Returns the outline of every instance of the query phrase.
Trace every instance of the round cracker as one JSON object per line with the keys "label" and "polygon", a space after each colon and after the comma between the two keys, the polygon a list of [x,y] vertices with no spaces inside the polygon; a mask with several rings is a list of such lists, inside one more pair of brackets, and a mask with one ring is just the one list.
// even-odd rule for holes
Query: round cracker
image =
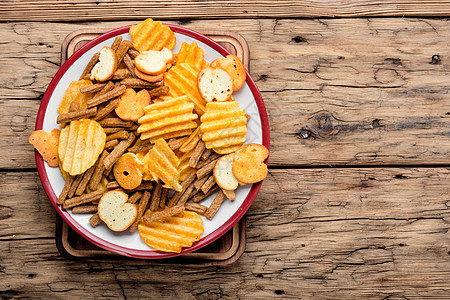
{"label": "round cracker", "polygon": [[126,190],[130,190],[136,188],[140,185],[142,181],[144,164],[140,161],[134,153],[126,153],[120,157],[118,161],[114,164],[113,173],[115,178],[120,186]]}
{"label": "round cracker", "polygon": [[239,182],[248,183],[254,183],[258,182],[262,180],[267,176],[268,170],[267,166],[264,161],[268,156],[269,152],[265,146],[257,144],[247,144],[242,146],[235,152],[234,161],[232,168],[233,173],[236,178]]}
{"label": "round cracker", "polygon": [[233,83],[233,90],[236,91],[240,89],[244,84],[246,80],[246,75],[245,68],[240,59],[235,55],[229,55],[225,58],[219,58],[215,60],[211,63],[211,67],[216,67],[220,68],[224,70],[231,76]]}

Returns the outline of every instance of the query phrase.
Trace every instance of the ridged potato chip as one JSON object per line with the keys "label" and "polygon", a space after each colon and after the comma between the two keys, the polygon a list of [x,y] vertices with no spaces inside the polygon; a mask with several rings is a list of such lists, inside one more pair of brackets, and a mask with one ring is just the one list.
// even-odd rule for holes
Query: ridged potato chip
{"label": "ridged potato chip", "polygon": [[[180,253],[183,247],[191,247],[194,242],[200,240],[200,237],[204,230],[203,225],[203,221],[197,213],[189,211],[185,211],[175,216],[171,217],[163,221],[157,221],[149,223],[141,222],[138,226],[140,236],[147,245],[159,251]],[[146,215],[153,214],[148,209],[145,214]]]}
{"label": "ridged potato chip", "polygon": [[201,118],[200,130],[202,131],[202,139],[205,143],[206,149],[211,149],[220,154],[226,154],[234,152],[241,145],[245,142],[247,129],[247,119],[244,110],[239,108],[238,102],[233,101],[228,101],[224,102],[210,102],[206,104],[207,111]]}
{"label": "ridged potato chip", "polygon": [[88,119],[83,119],[79,120],[73,121],[67,126],[61,130],[58,147],[58,153],[61,163],[62,169],[67,172],[72,176],[82,174],[94,164],[103,150],[106,142],[106,135],[103,129],[98,122]]}
{"label": "ridged potato chip", "polygon": [[192,128],[196,128],[197,124],[194,120],[198,119],[198,115],[193,113],[194,104],[190,102],[187,96],[183,96],[162,102],[151,104],[144,108],[145,115],[138,120],[140,125],[136,132],[141,134],[140,139],[143,140],[151,139],[153,141],[162,138],[166,139],[190,134]]}
{"label": "ridged potato chip", "polygon": [[150,17],[144,21],[138,24],[131,26],[129,32],[132,38],[132,42],[134,47],[140,52],[150,50],[160,50],[164,47],[171,49],[175,46],[176,42],[176,37],[172,30],[168,26],[162,25],[161,21],[153,21]]}
{"label": "ridged potato chip", "polygon": [[180,162],[178,169],[180,173],[180,181],[182,182],[186,178],[190,171],[194,170],[193,169],[189,164],[189,161],[194,151],[193,149],[190,151],[185,153],[181,152],[178,153],[178,155]]}
{"label": "ridged potato chip", "polygon": [[164,139],[160,138],[161,139],[156,140],[154,145],[152,149],[151,148],[141,161],[144,163],[144,173],[150,173],[154,180],[155,180],[164,187],[173,189],[176,191],[181,191],[182,187],[179,182],[180,173],[178,169],[180,162],[178,158],[175,154],[170,148],[167,143]]}
{"label": "ridged potato chip", "polygon": [[69,112],[70,104],[74,102],[78,104],[79,109],[83,109],[87,107],[87,102],[93,97],[94,93],[86,94],[82,94],[79,89],[85,86],[93,85],[90,80],[80,80],[78,81],[72,81],[69,86],[65,92],[63,97],[57,109],[57,113],[64,114]]}
{"label": "ridged potato chip", "polygon": [[185,42],[183,42],[180,49],[178,53],[176,62],[177,64],[184,63],[190,64],[193,68],[199,71],[204,68],[210,65],[204,59],[204,50],[198,46],[196,42],[191,43],[193,44],[188,44]]}

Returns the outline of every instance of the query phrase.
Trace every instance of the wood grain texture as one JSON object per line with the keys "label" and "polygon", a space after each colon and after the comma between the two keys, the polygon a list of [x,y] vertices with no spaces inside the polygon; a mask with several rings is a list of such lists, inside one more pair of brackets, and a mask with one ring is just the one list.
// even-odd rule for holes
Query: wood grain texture
{"label": "wood grain texture", "polygon": [[[251,53],[251,74],[262,93],[269,116],[271,131],[271,147],[270,164],[277,166],[366,165],[447,164],[450,147],[450,111],[448,103],[449,50],[447,46],[450,33],[447,19],[409,19],[376,18],[370,19],[308,20],[275,19],[203,20],[184,22],[174,22],[199,31],[217,28],[239,32],[248,41]],[[0,151],[9,152],[13,147],[14,155],[0,155],[0,168],[34,168],[32,150],[26,141],[32,131],[40,100],[49,82],[58,69],[60,45],[65,36],[74,30],[93,27],[94,23],[81,24],[53,23],[0,23],[6,42],[0,44],[0,63],[7,69],[15,72],[0,72],[0,132],[12,140],[0,139]],[[112,29],[134,22],[95,22],[96,28]]]}
{"label": "wood grain texture", "polygon": [[93,263],[65,260],[59,255],[54,244],[54,209],[42,194],[37,172],[4,173],[0,178],[0,189],[9,193],[0,195],[0,226],[2,230],[0,248],[0,297],[16,297],[45,298],[50,296],[68,298],[104,297],[127,298],[164,297],[193,299],[240,298],[346,299],[365,298],[375,299],[448,298],[450,294],[448,283],[450,279],[449,198],[450,187],[445,184],[450,174],[450,168],[354,168],[338,169],[325,169],[283,170],[272,170],[248,213],[248,238],[246,252],[236,263],[223,267],[148,266],[134,263]]}
{"label": "wood grain texture", "polygon": [[174,19],[182,17],[196,19],[219,18],[268,18],[293,17],[300,18],[323,17],[355,17],[378,16],[446,16],[450,15],[449,1],[393,0],[386,1],[338,0],[334,1],[312,0],[291,1],[287,0],[274,2],[250,0],[244,1],[139,1],[130,2],[122,0],[104,1],[85,0],[73,2],[52,0],[48,1],[9,0],[3,2],[0,8],[0,21],[82,21],[105,20],[125,20],[152,17],[162,19]]}

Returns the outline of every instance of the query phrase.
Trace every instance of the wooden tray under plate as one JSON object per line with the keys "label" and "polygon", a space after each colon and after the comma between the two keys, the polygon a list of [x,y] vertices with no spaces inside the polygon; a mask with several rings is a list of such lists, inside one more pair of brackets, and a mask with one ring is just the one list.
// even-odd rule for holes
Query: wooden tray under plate
{"label": "wooden tray under plate", "polygon": [[[246,215],[231,229],[219,239],[207,246],[194,252],[173,258],[156,260],[145,260],[126,257],[107,251],[89,242],[78,234],[63,221],[61,217],[57,214],[56,229],[56,241],[57,247],[60,253],[67,258],[74,259],[81,259],[89,261],[122,261],[130,264],[161,264],[206,265],[224,265],[232,263],[238,259],[245,250],[246,236]],[[233,54],[237,55],[242,61],[249,71],[249,49],[247,43],[243,37],[238,34],[232,32],[218,31],[207,31],[202,33],[218,42]],[[82,30],[73,32],[66,37],[62,43],[61,58],[61,65],[77,50],[89,41],[108,30],[104,30]]]}

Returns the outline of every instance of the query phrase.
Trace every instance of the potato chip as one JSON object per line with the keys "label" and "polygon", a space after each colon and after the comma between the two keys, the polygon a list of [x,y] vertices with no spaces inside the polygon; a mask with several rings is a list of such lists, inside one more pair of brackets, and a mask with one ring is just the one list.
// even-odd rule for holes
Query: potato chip
{"label": "potato chip", "polygon": [[153,21],[150,17],[144,21],[138,24],[131,26],[129,32],[132,38],[132,41],[134,48],[141,52],[149,50],[155,50],[159,51],[164,47],[171,49],[175,46],[176,42],[176,36],[168,26],[164,26],[160,21]]}
{"label": "potato chip", "polygon": [[205,143],[206,149],[211,149],[220,154],[226,154],[234,152],[241,145],[245,142],[247,129],[247,119],[244,110],[239,108],[238,102],[233,101],[228,101],[224,102],[210,102],[206,104],[207,111],[201,118],[200,130],[202,131],[202,139]]}
{"label": "potato chip", "polygon": [[192,120],[198,119],[198,115],[192,113],[194,106],[194,104],[190,102],[187,96],[183,96],[162,102],[151,104],[144,108],[145,115],[138,120],[140,125],[136,132],[141,134],[140,139],[145,140],[150,139],[154,141],[162,137],[162,138],[166,139],[190,134],[192,128],[197,128],[197,123]]}
{"label": "potato chip", "polygon": [[173,189],[177,191],[181,191],[182,187],[179,182],[180,173],[178,169],[180,162],[178,158],[175,154],[170,148],[164,139],[160,138],[161,139],[156,140],[153,148],[146,154],[142,160],[144,164],[144,173],[148,173],[151,174],[152,178],[164,187]]}
{"label": "potato chip", "polygon": [[188,152],[194,149],[199,141],[200,139],[199,132],[200,128],[197,128],[189,137],[181,146],[179,149],[182,152]]}
{"label": "potato chip", "polygon": [[199,71],[206,67],[210,64],[204,60],[204,50],[198,46],[196,42],[189,44],[183,42],[180,49],[178,53],[176,62],[177,64],[184,63],[190,64],[193,68]]}
{"label": "potato chip", "polygon": [[61,131],[58,147],[58,152],[62,167],[63,170],[67,172],[72,176],[84,173],[88,169],[95,163],[104,148],[106,140],[106,135],[100,124],[95,121],[88,119],[83,119],[79,120],[73,121]]}
{"label": "potato chip", "polygon": [[194,111],[200,116],[205,112],[206,108],[206,102],[201,96],[198,89],[197,82],[197,77],[200,70],[196,69],[189,64],[185,63],[178,63],[170,69],[166,74],[164,81],[165,83],[170,89],[167,95],[173,97],[178,97],[182,96],[187,95],[191,101],[195,104]]}
{"label": "potato chip", "polygon": [[182,182],[193,169],[189,165],[189,161],[194,151],[194,150],[189,151],[191,152],[182,153],[184,152],[179,152],[178,155],[180,162],[178,169],[180,173],[180,181]]}
{"label": "potato chip", "polygon": [[[155,249],[160,251],[180,253],[183,247],[191,247],[194,242],[200,240],[200,237],[204,230],[203,225],[203,221],[197,213],[189,211],[185,211],[177,215],[170,217],[163,221],[157,221],[149,223],[141,222],[138,226],[140,236],[147,245]],[[148,209],[144,215],[149,215],[153,213]]]}
{"label": "potato chip", "polygon": [[89,80],[80,80],[78,81],[72,81],[66,91],[58,107],[57,112],[61,114],[69,113],[70,104],[74,102],[77,103],[79,108],[82,109],[87,108],[87,104],[88,100],[93,99],[94,93],[87,94],[83,94],[80,92],[80,88],[86,86],[92,85],[92,82]]}

